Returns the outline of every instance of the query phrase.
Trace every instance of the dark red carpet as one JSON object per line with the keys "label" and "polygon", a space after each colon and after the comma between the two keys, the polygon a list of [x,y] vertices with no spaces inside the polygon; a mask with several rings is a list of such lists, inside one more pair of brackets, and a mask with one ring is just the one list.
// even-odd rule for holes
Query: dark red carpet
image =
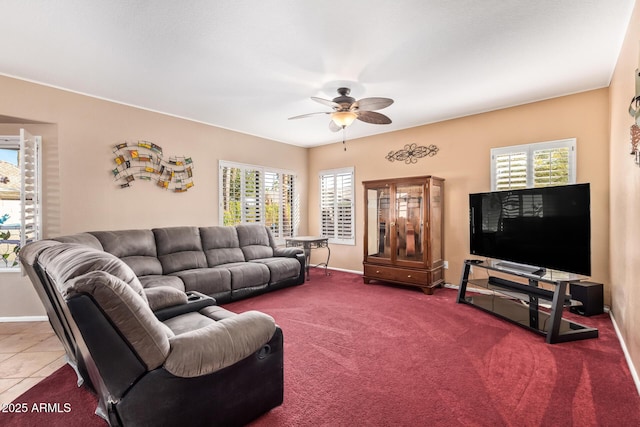
{"label": "dark red carpet", "polygon": [[[364,285],[360,276],[336,271],[326,278],[320,270],[313,270],[311,282],[225,306],[233,311],[260,310],[273,316],[284,331],[285,351],[285,403],[254,422],[253,426],[476,426],[640,426],[640,400],[608,315],[572,318],[600,330],[598,339],[551,345],[545,343],[543,337],[465,305],[455,304],[456,290],[438,289],[430,297],[415,289],[378,285]],[[17,416],[1,414],[0,424],[9,426],[62,425],[105,426],[104,422],[94,415],[95,401],[89,393],[76,387],[73,371],[65,367],[19,398],[15,402],[70,402],[73,410],[66,414],[29,414]]]}

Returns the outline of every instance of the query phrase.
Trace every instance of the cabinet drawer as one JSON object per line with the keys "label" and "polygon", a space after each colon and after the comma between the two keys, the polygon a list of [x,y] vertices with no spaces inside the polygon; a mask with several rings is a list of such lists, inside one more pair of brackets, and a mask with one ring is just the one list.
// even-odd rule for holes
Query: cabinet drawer
{"label": "cabinet drawer", "polygon": [[407,283],[421,285],[428,285],[430,281],[430,274],[426,271],[419,271],[415,270],[391,267],[372,265],[364,265],[364,274],[367,278],[393,282]]}

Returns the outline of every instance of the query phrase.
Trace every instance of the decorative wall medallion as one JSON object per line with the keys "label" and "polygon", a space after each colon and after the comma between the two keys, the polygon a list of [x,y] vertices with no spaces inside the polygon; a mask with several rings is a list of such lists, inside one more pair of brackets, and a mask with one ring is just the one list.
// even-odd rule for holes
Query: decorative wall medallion
{"label": "decorative wall medallion", "polygon": [[163,157],[162,147],[147,141],[118,143],[114,148],[114,160],[117,166],[112,171],[116,181],[120,183],[120,188],[130,187],[132,182],[137,179],[147,181],[155,181],[158,187],[170,190],[174,192],[184,192],[193,186],[193,163],[190,157],[171,156],[166,161]]}
{"label": "decorative wall medallion", "polygon": [[432,144],[427,147],[423,146],[418,146],[414,143],[405,145],[403,149],[396,151],[390,151],[385,158],[391,162],[396,160],[403,161],[407,164],[415,164],[419,158],[428,157],[426,156],[432,157],[436,155],[439,150],[438,147]]}

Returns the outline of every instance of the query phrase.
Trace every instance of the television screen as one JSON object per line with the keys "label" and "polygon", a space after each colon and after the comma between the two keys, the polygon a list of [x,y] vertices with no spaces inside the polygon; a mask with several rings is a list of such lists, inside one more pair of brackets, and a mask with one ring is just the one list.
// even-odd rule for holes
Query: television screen
{"label": "television screen", "polygon": [[591,272],[590,229],[590,184],[571,185],[469,194],[470,216],[470,253],[479,256],[589,276]]}

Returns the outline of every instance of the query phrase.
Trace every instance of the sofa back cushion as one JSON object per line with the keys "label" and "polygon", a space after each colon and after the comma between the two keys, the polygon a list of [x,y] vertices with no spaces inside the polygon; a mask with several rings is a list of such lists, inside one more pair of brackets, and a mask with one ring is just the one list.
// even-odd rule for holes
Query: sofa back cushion
{"label": "sofa back cushion", "polygon": [[103,248],[100,242],[96,237],[89,233],[84,232],[71,235],[62,236],[53,238],[53,240],[63,243],[77,243],[85,245],[96,249],[103,250]]}
{"label": "sofa back cushion", "polygon": [[196,227],[171,227],[167,228],[157,228],[152,230],[155,237],[158,258],[162,266],[163,274],[167,274],[197,268],[207,267],[206,259],[201,242],[199,229]]}
{"label": "sofa back cushion", "polygon": [[269,230],[267,227],[261,224],[238,224],[236,227],[241,250],[242,250],[247,261],[255,259],[269,258],[273,256],[273,249],[272,245],[273,239]]}
{"label": "sofa back cushion", "polygon": [[200,228],[200,234],[203,248],[206,258],[208,266],[213,267],[218,265],[245,261],[244,255],[241,249],[236,228],[232,226],[215,226],[211,227],[204,227]]}
{"label": "sofa back cushion", "polygon": [[61,287],[60,291],[63,297],[68,300],[79,294],[89,294],[121,335],[131,346],[149,370],[154,369],[163,364],[170,350],[169,338],[174,336],[173,332],[158,320],[144,300],[120,279],[104,271],[91,271],[64,283]]}
{"label": "sofa back cushion", "polygon": [[36,262],[40,253],[42,253],[45,249],[62,244],[61,242],[54,240],[44,239],[46,240],[40,240],[29,243],[20,249],[20,256],[19,258],[22,265],[32,268]]}
{"label": "sofa back cushion", "polygon": [[156,275],[162,274],[162,266],[157,257],[155,238],[154,233],[150,230],[119,230],[117,231],[105,231],[91,232],[100,242],[105,251],[114,255],[130,266],[137,276]]}
{"label": "sofa back cushion", "polygon": [[53,281],[58,290],[68,281],[92,271],[103,271],[118,278],[129,286],[133,292],[139,295],[146,304],[147,300],[142,286],[137,277],[128,265],[112,254],[77,243],[62,243],[50,247],[41,252],[37,261]]}

